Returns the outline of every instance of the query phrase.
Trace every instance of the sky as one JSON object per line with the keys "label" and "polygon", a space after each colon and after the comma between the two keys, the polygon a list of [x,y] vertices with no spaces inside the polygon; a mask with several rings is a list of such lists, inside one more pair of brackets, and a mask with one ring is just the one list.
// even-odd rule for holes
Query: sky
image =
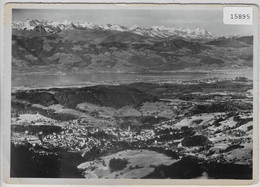
{"label": "sky", "polygon": [[235,34],[240,35],[253,35],[253,26],[243,25],[225,25],[223,22],[223,13],[221,7],[207,8],[204,7],[200,8],[192,8],[174,9],[167,8],[165,9],[158,9],[154,8],[138,9],[115,8],[103,9],[101,8],[93,9],[13,9],[13,20],[16,21],[18,20],[23,21],[27,19],[31,19],[55,21],[62,21],[66,20],[91,22],[95,24],[116,24],[128,27],[135,25],[146,28],[154,26],[160,26],[182,28],[188,28],[192,29],[199,28],[203,28],[216,35],[231,35]]}

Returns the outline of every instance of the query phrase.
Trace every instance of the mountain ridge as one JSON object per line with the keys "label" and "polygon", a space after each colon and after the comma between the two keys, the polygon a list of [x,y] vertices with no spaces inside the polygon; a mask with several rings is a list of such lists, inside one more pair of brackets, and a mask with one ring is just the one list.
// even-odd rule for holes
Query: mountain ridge
{"label": "mountain ridge", "polygon": [[[253,64],[253,36],[232,37],[202,38],[194,38],[177,35],[165,36],[165,37],[142,35],[132,32],[118,29],[114,30],[102,29],[93,24],[81,25],[81,28],[69,21],[64,21],[65,25],[61,25],[57,22],[51,26],[48,21],[41,22],[28,20],[26,23],[16,24],[12,30],[12,73],[17,74],[29,74],[34,72],[43,73],[53,73],[78,74],[96,72],[135,72],[133,73],[143,72],[188,71],[206,71],[219,70],[252,68]],[[16,29],[24,26],[30,28],[30,30]],[[138,30],[139,26],[133,26],[131,30]],[[52,33],[47,31],[52,28],[57,29]],[[107,24],[107,28],[114,28],[115,26]],[[164,27],[155,27],[153,29],[164,29]],[[92,29],[85,29],[87,27]]]}
{"label": "mountain ridge", "polygon": [[53,33],[57,33],[66,30],[71,30],[75,29],[82,30],[106,30],[124,32],[129,32],[137,34],[142,36],[155,37],[165,38],[173,36],[178,36],[191,38],[195,39],[202,38],[215,39],[217,36],[206,30],[201,28],[192,29],[174,28],[175,27],[170,28],[163,26],[153,26],[149,28],[143,28],[136,25],[131,27],[127,27],[115,24],[107,24],[99,25],[88,22],[77,22],[69,21],[65,20],[61,22],[48,21],[44,20],[41,21],[37,20],[31,20],[27,19],[26,21],[12,21],[12,28],[19,30],[35,30],[42,32]]}

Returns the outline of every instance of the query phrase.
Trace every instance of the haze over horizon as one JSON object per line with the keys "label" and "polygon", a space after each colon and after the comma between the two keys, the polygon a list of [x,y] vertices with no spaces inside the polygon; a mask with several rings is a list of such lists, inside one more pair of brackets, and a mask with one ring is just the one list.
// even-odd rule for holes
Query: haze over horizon
{"label": "haze over horizon", "polygon": [[139,27],[148,28],[155,26],[163,26],[171,28],[173,27],[178,28],[189,28],[191,29],[202,28],[216,35],[253,35],[253,26],[245,25],[225,25],[223,22],[222,8],[208,9],[197,9],[193,10],[189,9],[185,10],[159,9],[151,9],[146,9],[13,9],[13,21],[24,21],[28,19],[32,19],[54,21],[62,21],[66,20],[75,21],[83,21],[90,22],[94,24],[116,24],[127,27],[130,27],[134,25],[138,25]]}

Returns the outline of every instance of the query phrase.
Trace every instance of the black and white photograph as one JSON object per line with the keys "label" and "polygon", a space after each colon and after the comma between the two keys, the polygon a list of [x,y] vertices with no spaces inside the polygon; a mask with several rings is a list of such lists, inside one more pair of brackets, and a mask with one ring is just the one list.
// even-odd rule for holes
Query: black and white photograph
{"label": "black and white photograph", "polygon": [[[253,175],[254,136],[255,120],[254,93],[255,79],[254,46],[255,28],[253,24],[228,24],[223,22],[223,6],[168,6],[111,6],[104,8],[100,5],[90,8],[16,8],[12,9],[11,28],[11,82],[10,143],[10,178],[48,178],[107,179],[192,179],[201,180],[214,179],[253,180]],[[252,14],[231,14],[230,19],[251,19]]]}

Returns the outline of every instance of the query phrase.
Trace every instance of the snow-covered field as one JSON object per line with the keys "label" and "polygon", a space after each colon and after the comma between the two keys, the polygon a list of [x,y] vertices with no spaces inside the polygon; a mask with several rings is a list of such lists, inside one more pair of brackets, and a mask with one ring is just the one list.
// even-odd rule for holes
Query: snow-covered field
{"label": "snow-covered field", "polygon": [[19,115],[19,117],[16,122],[19,123],[27,122],[28,123],[34,122],[35,125],[40,124],[38,125],[42,125],[43,122],[55,122],[56,120],[46,117],[38,113],[36,114],[23,114]]}
{"label": "snow-covered field", "polygon": [[[87,162],[83,163],[78,166],[79,169],[84,170],[85,178],[99,178],[97,177],[106,178],[141,178],[147,175],[153,171],[155,166],[164,165],[170,165],[178,161],[171,158],[163,154],[152,151],[144,150],[126,150],[110,155],[101,158],[101,161],[95,161]],[[126,167],[121,170],[112,172],[109,167],[109,162],[112,158],[116,158],[127,159],[128,163]]]}

